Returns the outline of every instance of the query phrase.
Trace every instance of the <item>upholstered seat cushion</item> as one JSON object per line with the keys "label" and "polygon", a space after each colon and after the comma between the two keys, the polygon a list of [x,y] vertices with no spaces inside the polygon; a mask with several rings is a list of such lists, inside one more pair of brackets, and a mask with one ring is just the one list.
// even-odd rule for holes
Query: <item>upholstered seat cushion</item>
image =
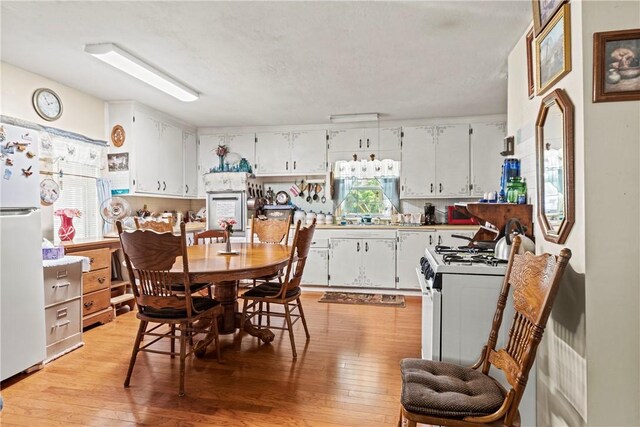
{"label": "upholstered seat cushion", "polygon": [[480,416],[494,413],[503,403],[504,397],[500,388],[493,379],[476,370],[444,362],[436,362],[420,359],[403,359],[401,363],[402,389],[401,402],[404,408],[410,412],[425,415],[451,417]]}
{"label": "upholstered seat cushion", "polygon": [[[280,284],[272,283],[264,283],[250,289],[242,295],[244,297],[253,297],[255,298],[272,297],[276,295],[280,292],[281,286]],[[286,296],[288,298],[293,297],[300,294],[300,288],[292,289],[287,291]]]}
{"label": "upholstered seat cushion", "polygon": [[[147,316],[166,319],[178,319],[187,317],[186,309],[165,308],[161,309],[157,309],[149,307],[140,307],[141,313]],[[219,301],[206,297],[192,297],[192,304],[197,312],[202,312],[212,308],[220,304]],[[199,314],[192,311],[192,315]]]}
{"label": "upholstered seat cushion", "polygon": [[[205,289],[211,286],[213,284],[211,283],[191,283],[190,288],[191,293],[197,292],[197,291]],[[184,292],[185,286],[184,288],[184,284],[180,283],[175,283],[177,284],[171,284],[170,286],[172,291],[177,292]]]}

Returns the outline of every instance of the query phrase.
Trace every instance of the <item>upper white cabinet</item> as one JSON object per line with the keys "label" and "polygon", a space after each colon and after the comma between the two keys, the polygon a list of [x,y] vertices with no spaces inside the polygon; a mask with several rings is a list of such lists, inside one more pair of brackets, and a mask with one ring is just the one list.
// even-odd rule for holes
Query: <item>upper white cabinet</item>
{"label": "upper white cabinet", "polygon": [[409,127],[403,128],[402,164],[401,171],[401,198],[411,198],[459,197],[469,195],[469,124],[454,124],[452,125]]}
{"label": "upper white cabinet", "polygon": [[485,192],[497,191],[500,187],[501,167],[503,160],[499,153],[503,148],[503,140],[506,135],[506,122],[493,122],[493,123],[472,124],[471,143],[471,196],[482,197]]}
{"label": "upper white cabinet", "polygon": [[350,160],[353,154],[357,155],[359,159],[365,160],[369,160],[372,153],[379,159],[383,159],[390,158],[394,160],[400,160],[401,155],[402,131],[400,127],[390,127],[380,128],[376,127],[374,128],[366,128],[333,130],[329,132],[329,161],[334,162],[338,160]]}
{"label": "upper white cabinet", "polygon": [[197,164],[197,151],[196,136],[194,132],[183,131],[183,159],[184,181],[184,195],[188,197],[193,197],[197,196],[198,190],[198,171],[196,166]]}
{"label": "upper white cabinet", "polygon": [[223,134],[200,134],[198,146],[198,194],[201,198],[205,196],[203,177],[212,167],[217,167],[219,163],[218,157],[215,152],[219,145],[227,145],[230,153],[237,153],[241,158],[245,158],[255,169],[255,133],[225,133]]}
{"label": "upper white cabinet", "polygon": [[[194,176],[196,169],[196,152],[195,129],[161,113],[132,102],[115,102],[108,105],[109,114],[108,121],[110,130],[116,125],[121,125],[125,132],[126,138],[120,147],[110,146],[110,154],[127,155],[129,159],[128,170],[111,171],[108,176],[112,181],[112,188],[122,194],[149,194],[182,197],[195,196],[197,183],[194,187]],[[187,192],[187,185],[191,186]]]}
{"label": "upper white cabinet", "polygon": [[255,171],[256,175],[294,175],[325,174],[327,166],[326,152],[326,130],[311,130],[309,131],[275,132],[265,132],[256,134],[256,151]]}

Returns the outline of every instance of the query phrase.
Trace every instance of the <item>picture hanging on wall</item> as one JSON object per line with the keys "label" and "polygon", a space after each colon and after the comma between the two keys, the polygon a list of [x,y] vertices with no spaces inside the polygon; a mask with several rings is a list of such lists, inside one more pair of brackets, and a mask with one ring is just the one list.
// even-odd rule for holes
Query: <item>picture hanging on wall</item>
{"label": "picture hanging on wall", "polygon": [[545,28],[556,12],[566,0],[532,0],[534,29],[535,35],[538,36]]}
{"label": "picture hanging on wall", "polygon": [[571,71],[571,51],[570,28],[570,13],[569,4],[565,4],[558,12],[543,31],[536,39],[536,94],[541,95],[564,77],[568,73]]}
{"label": "picture hanging on wall", "polygon": [[640,29],[626,30],[594,33],[593,94],[593,102],[623,101],[640,100]]}
{"label": "picture hanging on wall", "polygon": [[528,94],[529,100],[535,96],[535,85],[533,65],[533,45],[534,39],[533,28],[526,34],[526,43],[527,65],[527,74],[528,90]]}

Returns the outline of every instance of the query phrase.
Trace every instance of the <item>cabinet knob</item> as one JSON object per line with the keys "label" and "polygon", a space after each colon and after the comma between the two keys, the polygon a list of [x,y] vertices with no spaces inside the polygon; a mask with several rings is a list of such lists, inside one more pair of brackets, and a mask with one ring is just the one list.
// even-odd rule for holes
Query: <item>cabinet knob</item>
{"label": "cabinet knob", "polygon": [[369,148],[369,138],[367,138],[366,143],[366,147]]}
{"label": "cabinet knob", "polygon": [[290,162],[286,161],[286,170],[290,169],[289,168],[289,163]]}
{"label": "cabinet knob", "polygon": [[433,193],[434,191],[434,185],[432,182],[430,185],[430,192]]}
{"label": "cabinet knob", "polygon": [[184,192],[189,193],[189,186],[187,185],[185,185],[185,189],[186,191]]}
{"label": "cabinet knob", "polygon": [[88,301],[90,302],[86,302],[82,305],[84,305],[85,309],[88,309],[93,306],[94,302],[92,301]]}
{"label": "cabinet knob", "polygon": [[359,142],[359,148],[362,148],[362,139],[360,139]]}
{"label": "cabinet knob", "polygon": [[157,181],[158,186],[157,189],[159,191],[161,187],[161,185],[160,181]]}
{"label": "cabinet knob", "polygon": [[70,286],[70,282],[65,282],[67,283],[57,284],[53,285],[52,288],[55,289],[66,287],[68,287]]}
{"label": "cabinet knob", "polygon": [[94,259],[92,256],[89,261],[90,264],[93,264],[94,263]]}
{"label": "cabinet knob", "polygon": [[101,284],[105,283],[106,279],[106,277],[99,277],[98,280],[99,283]]}
{"label": "cabinet knob", "polygon": [[368,242],[365,242],[365,252],[368,252]]}
{"label": "cabinet knob", "polygon": [[296,170],[296,161],[294,161],[293,164],[293,169]]}
{"label": "cabinet knob", "polygon": [[442,193],[442,185],[443,184],[439,183],[439,192]]}
{"label": "cabinet knob", "polygon": [[166,191],[166,183],[167,182],[163,181],[163,191]]}
{"label": "cabinet knob", "polygon": [[361,243],[357,242],[357,252],[361,251],[360,250],[360,244]]}

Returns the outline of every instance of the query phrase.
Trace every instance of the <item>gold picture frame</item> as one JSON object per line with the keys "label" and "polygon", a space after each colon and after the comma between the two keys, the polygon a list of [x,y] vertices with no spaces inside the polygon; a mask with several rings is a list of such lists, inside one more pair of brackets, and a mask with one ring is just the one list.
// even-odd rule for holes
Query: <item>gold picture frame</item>
{"label": "gold picture frame", "polygon": [[563,78],[567,74],[571,71],[570,4],[564,4],[536,39],[536,94],[541,95]]}
{"label": "gold picture frame", "polygon": [[535,82],[533,66],[533,55],[534,35],[534,31],[532,27],[528,32],[526,36],[526,44],[527,66],[527,71],[528,93],[528,98],[531,99],[535,96]]}
{"label": "gold picture frame", "polygon": [[535,35],[538,36],[553,17],[557,11],[567,0],[532,0],[533,20],[534,25],[533,27]]}

